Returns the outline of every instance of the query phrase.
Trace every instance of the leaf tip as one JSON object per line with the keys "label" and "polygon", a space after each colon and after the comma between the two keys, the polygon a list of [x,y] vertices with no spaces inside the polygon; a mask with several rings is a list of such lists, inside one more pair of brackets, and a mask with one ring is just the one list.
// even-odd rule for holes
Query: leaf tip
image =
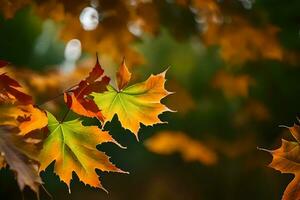
{"label": "leaf tip", "polygon": [[99,63],[98,52],[96,52],[96,63]]}

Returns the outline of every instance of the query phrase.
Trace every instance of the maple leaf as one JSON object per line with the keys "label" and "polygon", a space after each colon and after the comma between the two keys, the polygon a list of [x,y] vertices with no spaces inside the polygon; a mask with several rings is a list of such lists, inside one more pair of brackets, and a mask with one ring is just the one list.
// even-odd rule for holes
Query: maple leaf
{"label": "maple leaf", "polygon": [[121,146],[111,137],[107,131],[101,131],[97,126],[83,126],[79,119],[61,123],[50,113],[48,111],[48,127],[50,134],[44,141],[42,149],[39,156],[39,160],[41,164],[40,171],[46,170],[44,169],[55,160],[54,171],[60,178],[70,189],[70,182],[72,178],[72,172],[74,171],[82,182],[91,186],[101,188],[106,191],[102,186],[95,169],[100,169],[101,171],[125,173],[110,162],[109,157],[104,153],[97,150],[96,145],[107,142],[111,142]]}
{"label": "maple leaf", "polygon": [[282,139],[282,143],[281,147],[275,150],[258,149],[266,151],[272,154],[273,158],[272,162],[269,165],[270,167],[280,171],[280,172],[285,173],[291,173],[295,175],[294,179],[291,181],[285,190],[282,199],[285,200],[291,200],[300,199],[300,162],[299,158],[300,152],[300,126],[296,124],[295,123],[293,127],[288,127],[288,128],[295,139],[297,141],[289,141]]}
{"label": "maple leaf", "polygon": [[154,136],[149,139],[145,142],[146,147],[152,152],[163,155],[169,155],[173,153],[177,152],[181,154],[184,160],[189,161],[197,161],[204,164],[209,165],[216,164],[217,160],[217,156],[215,152],[205,145],[199,141],[197,141],[189,137],[185,133],[178,131],[161,131]]}
{"label": "maple leaf", "polygon": [[41,110],[37,108],[30,104],[31,105],[19,105],[7,104],[5,105],[1,105],[1,110],[0,125],[8,125],[16,127],[20,130],[19,133],[21,135],[25,135],[36,129],[41,129],[47,125],[48,121],[47,117],[44,111]]}
{"label": "maple leaf", "polygon": [[[91,72],[90,72],[88,77],[84,80],[81,81],[76,88],[64,93],[64,99],[68,107],[73,111],[78,114],[88,117],[95,117],[99,119],[100,121],[104,121],[104,118],[101,112],[98,107],[93,100],[87,96],[93,92],[103,92],[108,84],[110,80],[110,78],[104,75],[104,71],[101,67],[98,60],[98,57],[95,65]],[[100,79],[101,77],[101,80],[97,80]],[[71,92],[71,94],[68,93]]]}
{"label": "maple leaf", "polygon": [[28,152],[32,152],[35,147],[31,145],[26,143],[12,131],[12,127],[6,126],[0,126],[0,153],[1,151],[0,160],[0,168],[5,166],[7,162],[10,169],[16,172],[16,176],[18,184],[21,190],[23,190],[25,186],[29,186],[32,190],[38,193],[39,186],[42,182],[38,174],[36,163],[29,156]]}
{"label": "maple leaf", "polygon": [[116,89],[110,85],[106,88],[109,90],[102,93],[92,93],[95,102],[100,107],[105,118],[104,124],[105,123],[111,120],[116,113],[121,124],[125,129],[129,129],[136,137],[138,140],[138,132],[140,128],[140,123],[148,126],[153,125],[159,123],[164,123],[158,117],[158,115],[164,112],[171,110],[160,102],[163,98],[170,94],[164,87],[166,70],[158,75],[151,75],[146,81],[139,83],[133,85],[128,87],[125,87],[128,83],[130,79],[131,75],[126,66],[124,60],[122,64],[117,73],[117,81],[118,89]]}

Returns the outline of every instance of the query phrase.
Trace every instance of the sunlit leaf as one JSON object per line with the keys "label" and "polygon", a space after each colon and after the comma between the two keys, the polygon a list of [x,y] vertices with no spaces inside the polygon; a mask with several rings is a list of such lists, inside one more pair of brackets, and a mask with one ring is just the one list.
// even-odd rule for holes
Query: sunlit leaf
{"label": "sunlit leaf", "polygon": [[70,189],[70,184],[72,177],[72,172],[75,172],[80,180],[84,183],[91,186],[104,189],[95,170],[98,169],[105,172],[124,172],[111,163],[107,155],[96,148],[97,145],[107,142],[111,142],[120,145],[105,131],[101,131],[97,126],[83,126],[80,120],[78,119],[61,123],[57,121],[51,113],[47,113],[49,122],[48,123],[48,128],[50,133],[43,143],[43,147],[39,156],[39,160],[41,164],[40,171],[47,169],[45,168],[55,160],[54,171],[60,178]]}
{"label": "sunlit leaf", "polygon": [[[165,75],[166,71],[157,75],[151,75],[146,81],[139,83],[120,89],[116,89],[109,85],[106,92],[102,93],[92,93],[94,100],[101,110],[105,118],[105,122],[111,121],[115,113],[121,123],[122,127],[131,131],[138,139],[138,132],[140,128],[140,124],[143,124],[147,126],[152,125],[159,123],[164,123],[157,116],[162,113],[170,110],[164,105],[159,101],[171,93],[164,88],[165,80],[166,82]],[[128,73],[123,73],[125,67],[127,66],[122,65],[118,74],[123,77],[118,78],[118,85],[123,87],[124,80],[129,81],[128,77]]]}

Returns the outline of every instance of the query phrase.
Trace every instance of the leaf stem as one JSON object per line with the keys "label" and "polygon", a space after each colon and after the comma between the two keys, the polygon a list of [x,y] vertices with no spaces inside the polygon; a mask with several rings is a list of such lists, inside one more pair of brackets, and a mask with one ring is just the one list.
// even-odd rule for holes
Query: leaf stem
{"label": "leaf stem", "polygon": [[60,123],[63,123],[70,111],[70,108],[68,108],[68,109],[61,120],[60,119]]}
{"label": "leaf stem", "polygon": [[66,90],[59,94],[55,96],[50,99],[49,99],[42,103],[37,105],[39,107],[51,101],[52,101],[61,96],[65,94],[63,93],[69,92],[75,87],[79,84],[75,84],[77,85],[74,85],[70,87]]}
{"label": "leaf stem", "polygon": [[42,106],[47,103],[56,99],[64,94],[65,93],[61,93],[49,99],[42,103],[37,105],[38,107]]}

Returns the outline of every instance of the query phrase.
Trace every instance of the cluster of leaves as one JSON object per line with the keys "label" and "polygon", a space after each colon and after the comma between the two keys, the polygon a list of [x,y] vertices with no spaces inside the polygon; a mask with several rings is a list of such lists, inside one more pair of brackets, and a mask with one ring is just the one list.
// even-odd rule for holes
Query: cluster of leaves
{"label": "cluster of leaves", "polygon": [[[95,48],[102,53],[107,53],[116,59],[125,53],[129,63],[140,64],[144,59],[148,61],[147,65],[154,67],[172,63],[172,79],[173,89],[177,94],[168,99],[175,109],[180,111],[176,120],[174,129],[179,129],[181,134],[160,134],[146,143],[149,150],[161,154],[180,153],[184,160],[196,160],[205,164],[203,144],[197,141],[208,135],[216,135],[215,145],[220,152],[231,158],[239,156],[243,158],[240,162],[250,163],[250,158],[246,154],[254,151],[258,141],[247,136],[256,134],[258,138],[265,138],[270,144],[279,132],[262,127],[273,127],[272,121],[284,121],[288,116],[295,115],[295,107],[299,91],[297,74],[299,70],[289,67],[290,61],[298,61],[297,53],[295,59],[292,53],[283,46],[282,42],[284,38],[282,34],[292,27],[297,27],[296,18],[291,17],[291,9],[286,9],[285,15],[281,8],[287,4],[283,2],[278,2],[271,6],[267,3],[255,2],[255,12],[247,12],[246,16],[244,11],[237,6],[241,1],[189,0],[161,1],[144,1],[140,0],[128,1],[113,1],[99,0],[98,12],[102,15],[101,24],[95,31],[84,31],[81,26],[78,17],[83,8],[90,5],[89,1],[78,1],[52,0],[48,1],[26,0],[16,0],[13,5],[8,1],[0,2],[0,8],[6,17],[12,17],[15,11],[26,5],[31,5],[38,15],[44,18],[49,18],[60,24],[62,29],[60,36],[65,42],[76,37],[82,41],[84,51],[95,51]],[[117,85],[110,87],[106,92],[99,95],[94,94],[105,91],[100,86],[98,91],[89,92],[95,83],[91,80],[85,80],[64,94],[67,105],[75,112],[87,117],[96,117],[105,124],[111,118],[111,114],[105,110],[115,111],[121,109],[123,113],[119,113],[119,119],[123,118],[123,126],[134,132],[140,126],[124,117],[125,109],[121,106],[125,100],[132,100],[128,96],[124,96]],[[21,127],[33,127],[26,125],[25,121],[29,124],[27,113],[41,111],[35,107],[19,107],[14,107],[15,112],[2,112],[11,114],[6,117],[6,124]],[[134,25],[138,30],[155,35],[162,33],[149,41],[145,49],[151,54],[147,59],[147,51],[144,52],[145,59],[129,46],[135,41],[142,40],[143,44],[147,43],[148,37],[132,34],[129,29],[130,25]],[[187,43],[180,43],[172,38],[186,39],[193,34],[199,36],[208,53],[204,55],[195,54]],[[32,79],[35,85],[48,93],[48,87],[42,88],[43,84],[62,88],[58,80],[63,78],[56,73],[48,74],[46,76]],[[292,46],[299,46],[298,30],[291,30],[285,40]],[[105,102],[114,98],[116,105],[107,107]],[[161,27],[172,34],[167,38],[163,38],[165,31],[160,31]],[[275,11],[266,13],[258,6],[263,6],[268,10],[275,9]],[[219,48],[217,54],[210,49],[215,45]],[[223,163],[219,172],[227,173]],[[282,104],[290,106],[284,110],[280,109]],[[148,119],[141,113],[136,111],[142,119]],[[288,6],[296,10],[297,6],[292,3]],[[99,102],[95,99],[100,97],[107,100]],[[21,128],[20,134],[27,132],[25,128]],[[225,137],[235,141],[224,142]],[[16,90],[16,87],[8,87],[7,90]],[[222,187],[224,191],[231,191],[226,187]],[[219,176],[215,181],[222,182]],[[23,114],[12,115],[18,111]],[[133,101],[136,105],[141,101]],[[2,95],[6,100],[8,95]],[[242,177],[237,172],[235,176]],[[87,95],[94,98],[85,98]],[[273,131],[273,135],[267,134]],[[242,184],[238,182],[236,187]],[[251,161],[252,166],[256,163]],[[215,126],[217,120],[219,125]],[[265,186],[264,182],[259,183]],[[291,92],[285,88],[290,88]],[[252,176],[247,173],[247,177]]]}
{"label": "cluster of leaves", "polygon": [[[143,64],[145,61],[142,55],[135,49],[131,47],[131,44],[139,39],[146,33],[152,35],[157,35],[160,31],[161,24],[168,29],[177,38],[187,38],[191,35],[201,35],[205,44],[210,45],[220,44],[222,57],[227,61],[238,64],[248,60],[254,60],[260,58],[271,58],[279,60],[283,58],[283,51],[276,38],[278,31],[278,27],[269,25],[263,25],[261,30],[250,23],[243,16],[237,15],[229,15],[227,10],[222,7],[231,3],[227,2],[219,3],[213,0],[178,0],[170,2],[164,1],[143,1],[139,0],[129,1],[111,1],[99,0],[98,7],[94,6],[99,13],[101,26],[93,31],[84,31],[78,17],[84,8],[88,6],[93,7],[88,1],[61,1],[55,0],[43,1],[31,0],[19,1],[14,2],[13,10],[9,1],[4,1],[0,7],[5,18],[11,18],[16,11],[30,5],[37,15],[45,19],[51,19],[61,26],[59,36],[63,41],[68,41],[74,38],[78,38],[82,43],[82,47],[85,51],[92,52],[96,49],[102,54],[109,54],[113,59],[117,60],[124,53],[130,64]],[[239,38],[233,37],[231,32],[236,30]],[[232,22],[227,23],[225,18],[229,17]],[[171,19],[176,17],[176,21]],[[132,31],[136,28],[136,32]],[[183,23],[186,21],[190,23]]]}
{"label": "cluster of leaves", "polygon": [[[127,86],[131,78],[131,74],[128,70],[124,59],[116,75],[116,88],[110,84],[110,79],[104,72],[97,59],[95,66],[86,78],[64,92],[64,100],[68,108],[68,110],[60,121],[51,113],[34,104],[32,97],[22,92],[20,84],[5,73],[0,75],[0,101],[1,105],[0,130],[0,168],[8,165],[15,173],[21,190],[27,185],[37,193],[42,181],[38,174],[55,161],[54,171],[69,188],[72,177],[74,171],[82,182],[93,187],[100,188],[106,191],[99,180],[96,169],[109,172],[127,173],[114,165],[105,153],[97,150],[96,146],[103,143],[110,142],[122,147],[104,128],[105,123],[111,121],[116,114],[122,126],[134,133],[137,139],[141,123],[147,126],[163,122],[157,117],[162,113],[171,110],[161,103],[160,100],[171,93],[164,89],[166,71],[157,75],[152,75],[145,81],[131,86]],[[65,122],[66,117],[70,111],[84,117],[97,118],[102,125],[100,129],[98,126],[84,126],[80,118]],[[5,67],[8,63],[1,60],[0,67]]]}

